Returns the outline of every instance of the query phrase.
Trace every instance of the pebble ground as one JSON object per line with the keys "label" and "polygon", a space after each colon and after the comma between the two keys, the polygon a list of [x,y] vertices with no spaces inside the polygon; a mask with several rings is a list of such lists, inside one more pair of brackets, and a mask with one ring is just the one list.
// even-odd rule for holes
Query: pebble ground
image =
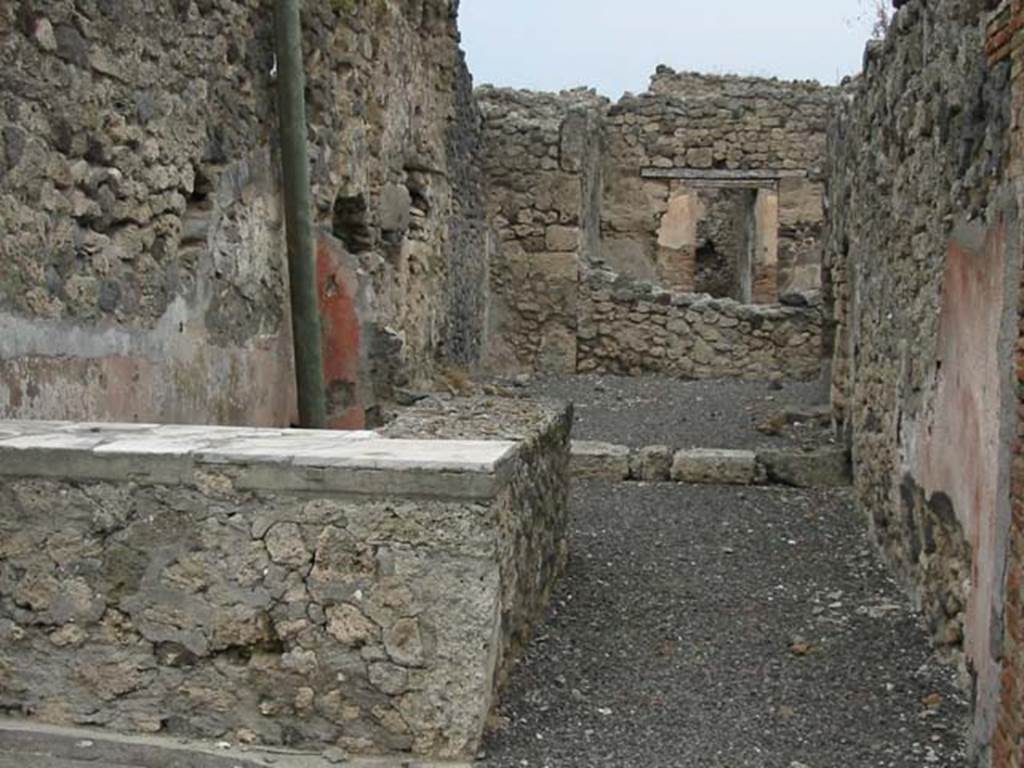
{"label": "pebble ground", "polygon": [[661,376],[627,377],[586,375],[537,378],[531,378],[522,389],[527,395],[551,397],[574,402],[576,413],[573,437],[580,440],[601,440],[635,447],[662,444],[675,448],[755,448],[829,442],[831,432],[807,423],[787,426],[782,435],[768,435],[756,429],[789,407],[807,408],[827,402],[826,393],[819,382],[793,382],[780,385],[732,380],[686,381]]}
{"label": "pebble ground", "polygon": [[[619,768],[962,768],[967,709],[952,668],[934,655],[920,621],[870,545],[849,491],[579,482],[572,492],[571,559],[548,616],[514,670],[481,753],[480,768],[558,768],[612,766]],[[580,377],[530,382],[529,392],[576,400],[579,420],[575,437],[638,445],[658,443],[735,448],[766,444],[750,423],[784,404],[816,402],[811,384],[772,389],[768,384],[706,383]]]}

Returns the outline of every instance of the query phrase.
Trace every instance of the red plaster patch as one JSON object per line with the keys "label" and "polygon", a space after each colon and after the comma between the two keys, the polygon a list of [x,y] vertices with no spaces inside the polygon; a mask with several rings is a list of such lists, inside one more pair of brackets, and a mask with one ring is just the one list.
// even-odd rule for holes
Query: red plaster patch
{"label": "red plaster patch", "polygon": [[926,418],[910,436],[914,475],[930,494],[943,490],[950,498],[972,549],[972,591],[965,618],[965,651],[978,676],[979,723],[996,712],[999,687],[999,661],[992,652],[992,633],[1003,629],[992,624],[1005,574],[1001,558],[1007,532],[999,511],[1010,488],[1001,484],[999,469],[1002,451],[1007,447],[1001,444],[1000,412],[1006,392],[1002,382],[1003,361],[997,344],[1005,306],[1002,266],[1006,263],[1007,225],[1001,221],[987,232],[984,241],[976,250],[957,239],[950,243],[943,283],[942,304],[937,353],[942,364]]}
{"label": "red plaster patch", "polygon": [[328,393],[328,426],[333,429],[346,430],[365,428],[365,410],[358,398],[358,384],[361,330],[354,300],[355,276],[345,266],[341,257],[327,238],[321,237],[317,244],[317,282],[322,322],[325,386]]}

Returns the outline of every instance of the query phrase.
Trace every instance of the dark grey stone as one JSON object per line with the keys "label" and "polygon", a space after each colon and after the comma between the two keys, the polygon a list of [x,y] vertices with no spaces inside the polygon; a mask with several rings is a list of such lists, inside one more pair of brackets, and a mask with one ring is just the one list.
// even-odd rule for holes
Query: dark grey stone
{"label": "dark grey stone", "polygon": [[57,52],[58,56],[68,62],[82,68],[87,68],[89,64],[88,59],[89,43],[74,26],[66,24],[60,24],[55,27],[54,34],[58,45]]}
{"label": "dark grey stone", "polygon": [[112,312],[117,308],[121,298],[122,289],[120,284],[117,280],[108,278],[101,281],[99,288],[98,305],[101,310],[105,312]]}
{"label": "dark grey stone", "polygon": [[3,130],[3,135],[4,157],[6,168],[9,170],[17,166],[23,156],[26,142],[25,134],[22,130],[14,126],[6,126]]}
{"label": "dark grey stone", "polygon": [[810,304],[806,296],[799,292],[791,292],[783,294],[779,297],[779,301],[783,306],[800,307],[808,307]]}
{"label": "dark grey stone", "polygon": [[851,485],[851,471],[849,455],[845,448],[831,447],[806,451],[798,450],[762,450],[757,453],[758,460],[765,468],[770,482],[805,488],[840,487]]}

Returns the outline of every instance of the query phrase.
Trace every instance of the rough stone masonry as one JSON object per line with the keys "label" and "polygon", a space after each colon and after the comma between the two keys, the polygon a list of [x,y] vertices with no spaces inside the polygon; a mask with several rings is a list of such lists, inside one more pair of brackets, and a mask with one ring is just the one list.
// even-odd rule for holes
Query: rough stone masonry
{"label": "rough stone masonry", "polygon": [[[923,611],[938,645],[962,662],[963,682],[974,698],[975,764],[1007,768],[1024,766],[1024,503],[1021,246],[1024,5],[1018,0],[903,0],[887,37],[868,46],[864,73],[838,90],[807,84],[657,71],[648,92],[612,104],[585,90],[556,95],[483,88],[474,93],[458,46],[457,3],[449,0],[311,0],[304,5],[319,285],[333,426],[362,428],[397,389],[425,385],[446,365],[525,371],[669,372],[677,376],[811,377],[832,353],[834,416],[852,447],[857,497],[881,548]],[[271,13],[262,0],[19,0],[0,7],[0,416],[287,426],[294,410],[276,158]],[[14,474],[8,461],[0,493],[2,637],[7,707],[43,718],[130,728],[169,728],[295,743],[348,739],[347,745],[449,754],[472,748],[479,709],[442,723],[444,708],[417,682],[434,674],[429,614],[389,597],[360,620],[348,599],[308,580],[319,562],[378,585],[415,561],[363,556],[387,538],[435,552],[455,533],[472,563],[487,538],[490,574],[525,551],[537,584],[505,595],[542,598],[553,569],[536,565],[558,528],[557,509],[510,532],[506,507],[497,504],[490,529],[460,500],[419,505],[395,489],[356,502],[281,488],[238,488],[212,470],[160,478],[74,476],[71,468],[41,462]],[[524,621],[494,620],[499,659]],[[166,561],[146,546],[159,540],[170,552],[182,536],[191,548]],[[69,694],[61,704],[49,676],[65,675]],[[555,460],[541,472],[557,497]],[[341,694],[337,674],[352,674],[351,694]],[[277,517],[254,529],[263,505]],[[171,698],[168,716],[153,691]],[[71,429],[88,447],[97,438]]]}
{"label": "rough stone masonry", "polygon": [[[692,378],[739,375],[747,378],[814,377],[821,368],[821,319],[815,294],[820,284],[825,121],[835,92],[815,84],[681,75],[661,67],[652,80],[650,92],[612,104],[585,89],[552,94],[483,87],[476,91],[483,115],[484,170],[488,185],[489,216],[499,240],[491,261],[489,365],[504,371],[666,373]],[[790,307],[774,307],[781,295]]]}
{"label": "rough stone masonry", "polygon": [[565,564],[570,415],[562,409],[523,402],[517,410],[518,440],[420,440],[413,415],[402,420],[402,440],[364,432],[318,433],[258,429],[132,425],[90,426],[64,422],[0,422],[0,711],[44,722],[322,750],[461,758],[474,757],[498,686],[534,623],[544,616],[550,590]]}
{"label": "rough stone masonry", "polygon": [[937,644],[960,658],[965,686],[974,697],[974,764],[1016,768],[1024,764],[1024,665],[1021,660],[1020,425],[1020,337],[1021,227],[1020,82],[1021,4],[955,0],[911,1],[898,10],[887,38],[868,45],[864,74],[848,84],[829,136],[827,298],[836,326],[833,405],[852,443],[857,496],[881,548],[926,615]]}
{"label": "rough stone masonry", "polygon": [[[272,14],[270,3],[239,0],[189,1],[24,0],[0,6],[0,261],[0,416],[17,417],[236,423],[288,426],[294,412],[276,128]],[[316,0],[303,7],[319,287],[326,331],[330,417],[336,426],[361,427],[371,407],[398,386],[430,380],[439,360],[471,365],[480,355],[485,317],[487,257],[477,152],[478,120],[456,31],[457,4],[444,0]]]}

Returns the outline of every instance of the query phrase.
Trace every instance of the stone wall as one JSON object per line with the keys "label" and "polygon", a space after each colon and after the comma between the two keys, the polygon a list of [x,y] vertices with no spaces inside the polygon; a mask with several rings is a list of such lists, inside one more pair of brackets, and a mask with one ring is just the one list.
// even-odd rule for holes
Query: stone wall
{"label": "stone wall", "polygon": [[[678,73],[660,66],[646,94],[625,97],[608,110],[604,170],[606,193],[602,216],[603,258],[611,268],[640,279],[654,280],[685,290],[718,286],[701,278],[711,252],[716,252],[727,269],[745,261],[748,273],[754,258],[753,282],[744,291],[735,279],[715,295],[771,304],[782,293],[820,287],[823,176],[826,128],[836,90],[811,83]],[[752,194],[763,200],[777,199],[778,211],[770,220],[754,222]],[[746,221],[751,233],[739,239],[734,235],[736,217]],[[733,204],[722,205],[723,194],[727,193]]]}
{"label": "stone wall", "polygon": [[[805,307],[740,311],[738,303],[709,304],[700,294],[717,292],[745,303],[775,304],[780,288],[818,289],[818,232],[821,226],[820,141],[807,135],[821,131],[831,91],[812,85],[725,79],[722,100],[711,104],[653,93],[611,105],[587,89],[551,94],[486,87],[476,90],[483,116],[484,163],[490,212],[497,239],[492,265],[489,366],[502,371],[565,372],[603,370],[625,373],[661,372],[690,377],[741,375],[745,377],[813,376],[821,364],[820,313],[802,297],[792,301]],[[699,149],[709,123],[744,152],[713,160],[708,170],[688,164],[686,145]],[[810,271],[797,280],[795,270],[780,269],[785,232],[800,232],[805,245]],[[757,136],[747,141],[747,127],[763,124],[764,136],[783,135],[772,148],[759,154]],[[681,295],[650,312],[652,282]],[[743,131],[722,104],[742,104]],[[716,242],[717,249],[701,250],[698,238]],[[662,87],[667,70],[660,70],[653,83]],[[602,285],[611,281],[618,287],[610,294]],[[617,281],[606,273],[609,267],[623,278]],[[721,316],[728,326],[713,327]],[[678,147],[668,154],[666,142]]]}
{"label": "stone wall", "polygon": [[1020,766],[1020,734],[1005,715],[1000,751],[992,752],[1001,697],[1013,712],[1020,712],[1020,679],[999,675],[1014,664],[1004,633],[1020,619],[1006,580],[1010,535],[1010,447],[1015,439],[1018,392],[1012,369],[1017,327],[1021,243],[1019,219],[1020,175],[1008,172],[1011,129],[1010,62],[996,57],[986,63],[986,20],[994,3],[969,0],[910,1],[897,13],[886,41],[869,44],[864,75],[847,86],[839,115],[830,132],[828,270],[836,331],[834,407],[852,442],[857,497],[885,554],[926,614],[937,643],[960,657],[975,706],[974,741],[977,765]]}
{"label": "stone wall", "polygon": [[449,235],[447,249],[449,260],[446,291],[449,304],[441,334],[440,356],[449,363],[471,368],[481,361],[486,344],[489,297],[490,254],[493,246],[490,240],[481,163],[482,149],[481,116],[473,95],[472,75],[462,59],[455,69],[455,96],[454,123],[446,130],[447,144],[446,151],[448,171],[452,185],[453,203],[448,219]]}
{"label": "stone wall", "polygon": [[543,399],[524,400],[489,396],[481,398],[459,397],[445,402],[440,410],[423,404],[403,409],[380,433],[391,439],[512,442],[517,445],[515,460],[504,475],[508,486],[495,510],[503,536],[497,555],[501,569],[501,630],[494,690],[499,690],[511,672],[511,663],[525,647],[532,629],[544,619],[553,589],[566,564],[568,555],[568,488],[572,411],[562,403]]}
{"label": "stone wall", "polygon": [[[235,0],[172,3],[35,0],[0,7],[0,258],[4,263],[0,294],[0,415],[287,425],[294,409],[276,133],[272,3]],[[319,278],[326,326],[327,378],[332,420],[338,426],[360,426],[365,407],[397,383],[429,377],[438,355],[471,364],[478,356],[485,314],[486,251],[475,159],[478,125],[454,22],[458,4],[437,0],[416,3],[318,0],[303,6]]]}
{"label": "stone wall", "polygon": [[[1016,405],[1017,419],[1010,472],[1011,500],[1008,545],[1006,555],[1005,607],[1002,616],[1003,623],[1002,666],[999,710],[993,736],[992,763],[997,768],[1024,768],[1024,663],[1024,271],[1021,272],[1017,310],[1015,360]],[[1005,67],[1009,60],[1011,83],[1011,114],[1018,116],[1013,122],[1010,137],[1009,173],[1015,187],[1018,211],[1024,207],[1024,141],[1019,120],[1024,108],[1024,5],[1020,2],[1005,2],[989,21],[986,48],[989,67]],[[1016,249],[1021,248],[1018,238]]]}
{"label": "stone wall", "polygon": [[709,296],[672,292],[599,270],[587,275],[580,288],[583,295],[579,325],[579,371],[632,375],[665,374],[691,379],[732,377],[753,380],[784,378],[813,379],[821,373],[821,309],[816,306],[799,307],[743,305],[729,299],[714,299]]}
{"label": "stone wall", "polygon": [[484,153],[483,166],[488,186],[488,209],[498,242],[491,272],[492,295],[489,360],[492,366],[570,372],[576,369],[576,338],[578,285],[581,266],[599,239],[596,198],[599,194],[600,114],[604,101],[588,90],[570,91],[559,95],[483,87],[476,94],[483,116]]}
{"label": "stone wall", "polygon": [[[1020,705],[1024,697],[1024,282],[1022,282],[1019,303],[1019,331],[1015,364],[1018,387],[1018,420],[1011,475],[1012,502],[1009,547],[1007,562],[1003,649],[1003,668],[1001,678],[1000,708],[993,745],[993,765],[1002,768],[1024,768],[1024,708]],[[1014,97],[1019,107],[1024,107],[1024,90],[1018,84]],[[1024,157],[1020,150],[1018,135],[1017,157]]]}
{"label": "stone wall", "polygon": [[565,565],[570,416],[564,410],[520,403],[520,441],[424,440],[409,418],[399,422],[403,439],[382,439],[365,432],[310,433],[229,428],[0,422],[0,713],[47,722],[309,749],[473,759],[499,684],[534,623],[543,618],[552,585]]}

